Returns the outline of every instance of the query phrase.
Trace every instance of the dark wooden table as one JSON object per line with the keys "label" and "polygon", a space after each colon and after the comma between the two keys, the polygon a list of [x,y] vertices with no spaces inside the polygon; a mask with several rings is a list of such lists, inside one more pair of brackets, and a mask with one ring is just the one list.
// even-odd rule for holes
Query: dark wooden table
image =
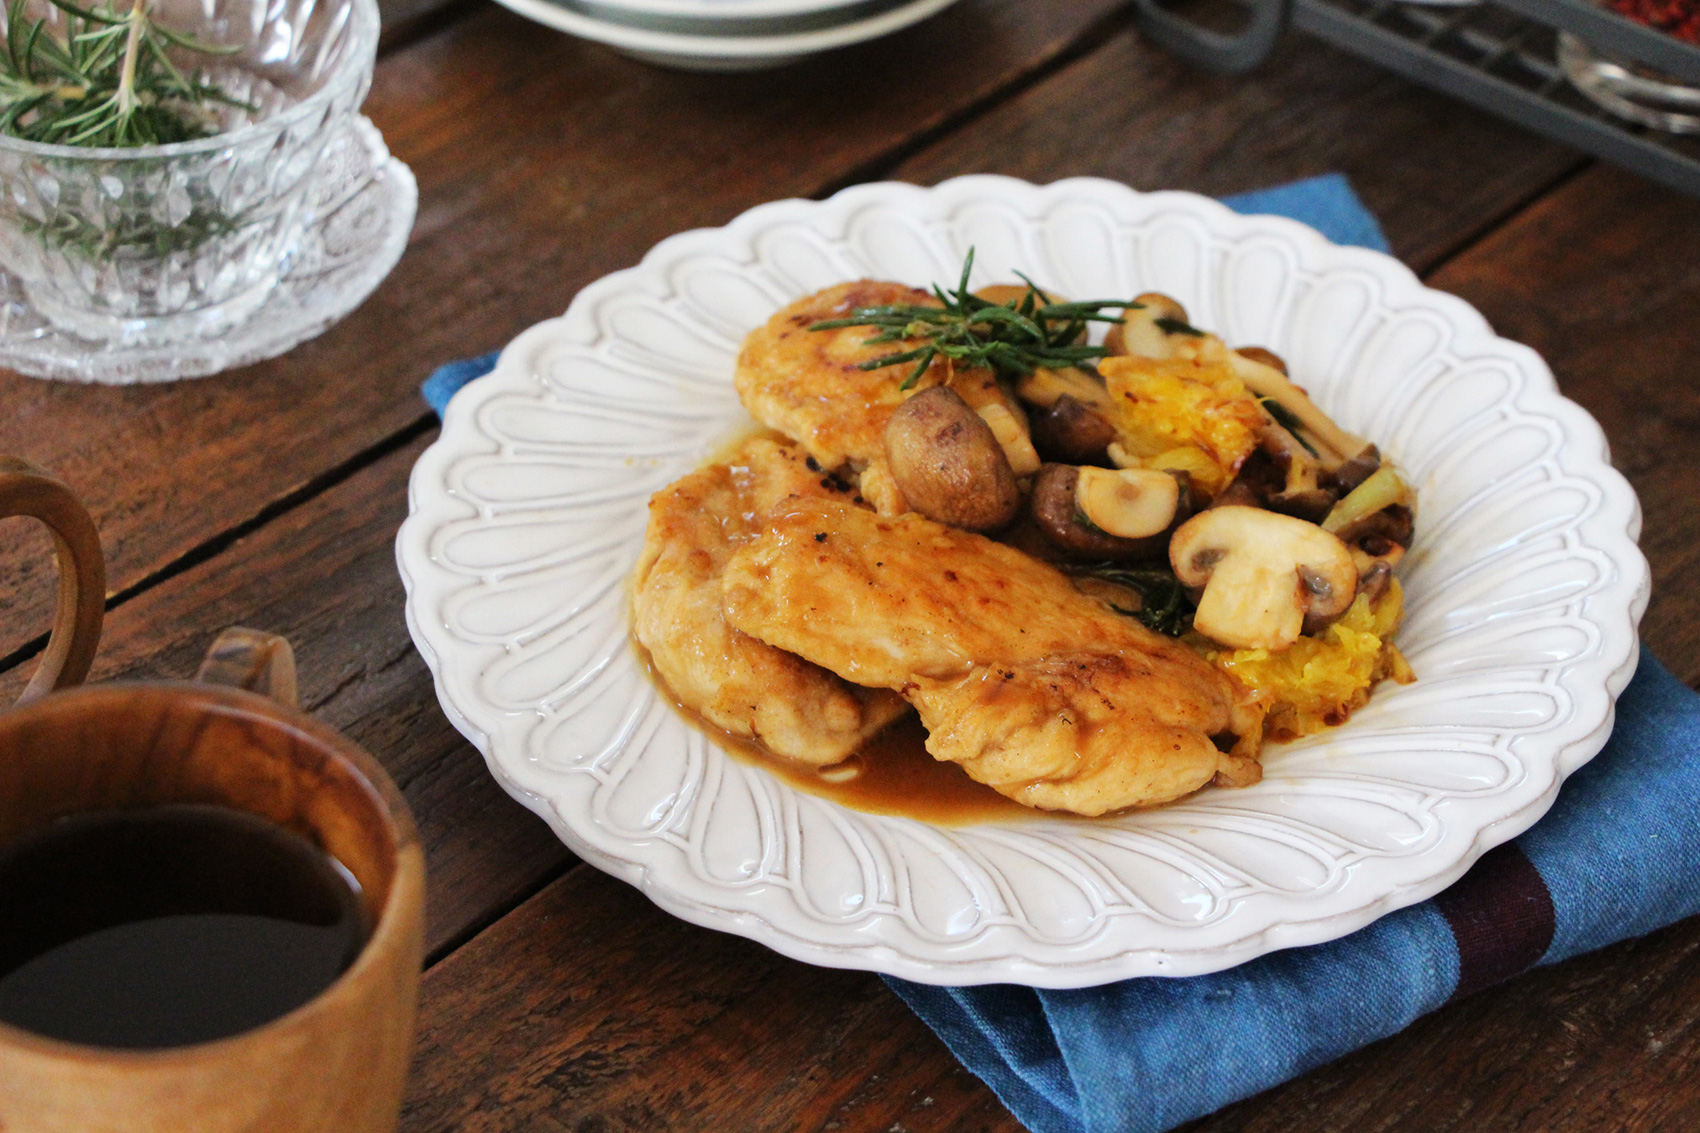
{"label": "dark wooden table", "polygon": [[[505,797],[438,708],[428,671],[408,640],[392,548],[411,464],[437,431],[416,386],[440,362],[488,350],[565,307],[577,289],[682,228],[722,224],[753,204],[887,177],[924,183],[982,170],[1042,181],[1082,174],[1221,195],[1336,169],[1349,174],[1407,264],[1546,356],[1564,389],[1603,422],[1619,466],[1640,491],[1655,585],[1644,638],[1686,682],[1700,674],[1700,206],[1297,36],[1255,77],[1231,80],[1192,72],[1141,43],[1120,0],[966,0],[910,32],[771,74],[715,77],[663,72],[539,27],[482,1],[396,3],[366,110],[421,183],[419,219],[401,266],[361,309],[321,338],[271,362],[202,381],[127,390],[44,383],[0,372],[0,448],[54,469],[89,501],[109,555],[110,615],[95,678],[188,675],[216,630],[238,623],[286,634],[298,647],[304,705],[375,752],[402,786],[421,824],[430,864],[428,966],[405,1130],[1017,1130],[1014,1119],[872,975],[815,969],[663,915],[634,891],[575,861],[536,818]],[[1195,1124],[1194,1130],[1700,1130],[1700,918],[1494,988],[1424,1019],[1404,1033]],[[47,538],[17,519],[0,523],[0,694],[15,694],[41,648],[54,590]]]}

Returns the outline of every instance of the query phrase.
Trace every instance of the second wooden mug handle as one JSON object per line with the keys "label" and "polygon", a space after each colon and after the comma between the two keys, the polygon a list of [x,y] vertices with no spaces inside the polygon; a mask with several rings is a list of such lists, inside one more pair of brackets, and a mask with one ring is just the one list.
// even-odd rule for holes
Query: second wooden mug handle
{"label": "second wooden mug handle", "polygon": [[19,704],[41,697],[54,689],[79,683],[88,673],[99,642],[105,603],[104,561],[96,526],[78,498],[65,484],[20,458],[0,455],[0,518],[28,515],[45,523],[52,535],[56,549],[59,583],[56,615],[48,644],[36,671],[19,698]]}
{"label": "second wooden mug handle", "polygon": [[232,627],[222,632],[209,649],[195,678],[199,682],[239,688],[265,695],[291,708],[298,707],[297,677],[292,648],[287,639],[281,636],[243,627]]}

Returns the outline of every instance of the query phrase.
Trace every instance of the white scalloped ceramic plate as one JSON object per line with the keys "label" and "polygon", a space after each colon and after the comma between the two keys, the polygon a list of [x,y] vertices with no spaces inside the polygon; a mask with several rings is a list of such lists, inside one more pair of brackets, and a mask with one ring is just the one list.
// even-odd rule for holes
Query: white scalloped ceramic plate
{"label": "white scalloped ceramic plate", "polygon": [[[1597,423],[1561,395],[1537,354],[1498,337],[1465,302],[1428,289],[1390,257],[1330,244],[1309,228],[1277,217],[1242,217],[1205,198],[1079,178],[1042,187],[982,175],[926,189],[889,183],[851,188],[824,202],[784,201],[755,208],[725,227],[666,239],[637,266],[586,287],[563,317],[527,330],[504,351],[497,369],[451,402],[440,439],[417,462],[398,548],[411,628],[450,718],[485,755],[496,778],[586,860],[638,886],[665,910],[817,964],[871,969],[929,982],[1084,986],[1135,975],[1207,973],[1279,948],[1330,940],[1444,888],[1486,850],[1529,827],[1610,733],[1614,698],[1632,675],[1648,585],[1635,495],[1612,468]],[[724,754],[658,699],[628,641],[626,578],[641,545],[648,495],[695,466],[747,421],[729,380],[740,338],[787,300],[861,275],[922,284],[953,277],[968,246],[977,248],[976,283],[1007,279],[1017,267],[1068,296],[1174,293],[1202,325],[1278,351],[1327,410],[1398,458],[1422,491],[1419,542],[1403,569],[1409,612],[1400,641],[1421,679],[1407,688],[1388,684],[1343,728],[1267,751],[1265,780],[1246,790],[1210,790],[1166,808],[1087,822],[1046,818],[955,828],[841,809]]]}

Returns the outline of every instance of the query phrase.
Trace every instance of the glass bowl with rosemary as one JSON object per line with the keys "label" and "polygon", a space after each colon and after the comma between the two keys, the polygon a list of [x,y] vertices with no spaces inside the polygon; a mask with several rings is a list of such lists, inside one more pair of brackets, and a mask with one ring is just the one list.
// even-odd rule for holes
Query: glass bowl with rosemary
{"label": "glass bowl with rosemary", "polygon": [[90,341],[92,349],[161,345],[221,335],[253,314],[284,274],[310,220],[308,201],[328,142],[350,126],[370,84],[379,28],[376,0],[102,0],[10,0],[0,47],[0,266],[20,285],[31,307],[58,328]]}

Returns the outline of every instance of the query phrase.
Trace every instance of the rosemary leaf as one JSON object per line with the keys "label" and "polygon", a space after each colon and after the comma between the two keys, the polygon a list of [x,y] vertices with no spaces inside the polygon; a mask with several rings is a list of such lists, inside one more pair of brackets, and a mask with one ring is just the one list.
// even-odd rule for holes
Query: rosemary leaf
{"label": "rosemary leaf", "polygon": [[931,288],[939,306],[886,305],[855,309],[849,317],[813,323],[811,331],[867,326],[877,331],[863,341],[870,345],[921,340],[922,345],[886,354],[861,364],[863,371],[916,362],[900,388],[911,388],[940,355],[966,367],[988,366],[1004,377],[1022,377],[1042,368],[1063,368],[1087,363],[1106,354],[1106,349],[1079,342],[1091,322],[1117,322],[1121,316],[1105,313],[1142,307],[1138,302],[1119,300],[1057,302],[1024,275],[1017,274],[1027,288],[1021,296],[1006,303],[994,303],[971,293],[968,283],[976,253],[968,251],[956,289],[948,292],[938,283]]}
{"label": "rosemary leaf", "polygon": [[1181,334],[1194,337],[1204,337],[1204,332],[1181,320],[1168,317],[1158,317],[1152,321],[1167,334]]}
{"label": "rosemary leaf", "polygon": [[1139,568],[1120,563],[1104,562],[1074,568],[1074,573],[1096,578],[1132,589],[1140,595],[1142,602],[1140,610],[1130,610],[1113,605],[1118,612],[1135,618],[1152,630],[1173,637],[1178,637],[1191,630],[1194,607],[1185,588],[1169,569],[1155,567]]}

